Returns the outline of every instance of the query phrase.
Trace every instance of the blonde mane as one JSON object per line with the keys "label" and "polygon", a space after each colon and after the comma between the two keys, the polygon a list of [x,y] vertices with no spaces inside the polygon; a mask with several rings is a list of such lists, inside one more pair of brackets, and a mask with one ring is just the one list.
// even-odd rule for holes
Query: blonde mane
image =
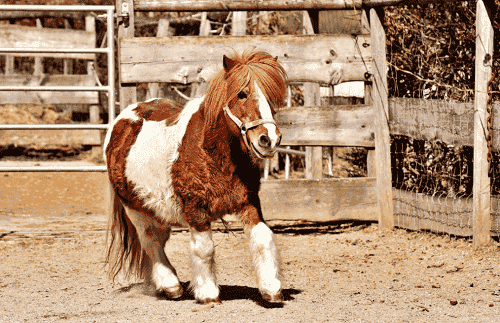
{"label": "blonde mane", "polygon": [[224,105],[237,95],[241,90],[251,82],[256,82],[264,94],[271,107],[276,110],[282,106],[285,98],[286,80],[286,73],[283,67],[278,63],[276,58],[265,52],[247,50],[241,55],[235,54],[229,58],[236,60],[240,64],[231,69],[227,76],[224,69],[218,72],[210,82],[207,91],[205,101],[205,121],[207,125],[214,124],[222,110]]}

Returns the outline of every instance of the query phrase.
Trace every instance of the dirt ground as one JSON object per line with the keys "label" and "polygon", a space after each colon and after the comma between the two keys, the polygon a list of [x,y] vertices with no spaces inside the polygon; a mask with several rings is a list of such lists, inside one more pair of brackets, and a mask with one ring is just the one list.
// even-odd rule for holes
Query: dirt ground
{"label": "dirt ground", "polygon": [[[281,253],[285,287],[285,302],[279,306],[271,306],[262,302],[257,288],[245,237],[237,223],[230,223],[233,230],[228,233],[214,232],[222,303],[218,305],[198,305],[189,293],[177,302],[159,298],[138,282],[117,281],[113,283],[107,279],[103,267],[106,219],[105,173],[0,173],[0,322],[293,322],[497,322],[500,315],[500,249],[496,241],[481,251],[472,251],[471,240],[402,230],[380,233],[375,223],[344,222],[340,223],[274,222],[270,224],[276,234]],[[167,247],[167,252],[183,283],[187,285],[192,274],[188,256],[189,237],[187,231],[179,230],[174,233]]]}

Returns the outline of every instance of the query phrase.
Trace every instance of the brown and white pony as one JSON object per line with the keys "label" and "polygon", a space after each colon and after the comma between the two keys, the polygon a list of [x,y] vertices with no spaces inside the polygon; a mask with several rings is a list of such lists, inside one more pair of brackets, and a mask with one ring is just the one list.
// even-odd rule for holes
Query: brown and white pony
{"label": "brown and white pony", "polygon": [[238,214],[249,236],[249,243],[258,279],[259,290],[267,302],[283,302],[278,252],[272,232],[264,222],[258,195],[263,159],[273,156],[282,136],[273,118],[274,110],[283,105],[286,75],[282,66],[269,53],[247,51],[231,58],[223,57],[223,68],[210,83],[205,97],[189,101],[185,107],[166,99],[155,99],[131,105],[120,113],[105,139],[105,156],[110,180],[115,194],[113,212],[110,222],[107,258],[110,274],[113,278],[121,271],[127,276],[135,276],[155,285],[156,291],[174,299],[184,294],[174,268],[163,251],[172,226],[188,226],[191,234],[190,251],[194,275],[191,285],[196,301],[202,303],[219,302],[219,292],[214,269],[214,244],[212,240],[211,223],[227,214]]}

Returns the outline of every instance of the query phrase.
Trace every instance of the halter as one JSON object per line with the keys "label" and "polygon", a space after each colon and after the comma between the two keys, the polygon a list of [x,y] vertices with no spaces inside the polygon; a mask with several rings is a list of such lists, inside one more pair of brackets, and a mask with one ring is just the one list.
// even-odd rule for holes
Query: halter
{"label": "halter", "polygon": [[239,128],[245,144],[247,148],[255,153],[258,158],[263,159],[266,157],[256,150],[253,146],[248,143],[247,135],[247,131],[258,126],[266,123],[270,123],[276,125],[277,125],[274,119],[260,119],[249,122],[243,122],[234,115],[230,110],[227,104],[223,108],[224,111],[230,118]]}

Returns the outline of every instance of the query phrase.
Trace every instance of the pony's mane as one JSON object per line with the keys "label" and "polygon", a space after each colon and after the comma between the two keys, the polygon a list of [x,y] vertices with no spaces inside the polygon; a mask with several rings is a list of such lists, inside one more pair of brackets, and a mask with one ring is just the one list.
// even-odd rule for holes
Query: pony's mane
{"label": "pony's mane", "polygon": [[265,52],[247,50],[240,55],[236,54],[230,56],[231,59],[236,60],[239,64],[230,70],[227,76],[224,69],[220,70],[209,83],[205,100],[205,121],[207,125],[213,124],[222,111],[224,105],[237,95],[244,87],[251,82],[256,82],[264,94],[271,107],[276,111],[283,105],[285,97],[286,81],[286,73],[283,67],[278,63],[276,58]]}

